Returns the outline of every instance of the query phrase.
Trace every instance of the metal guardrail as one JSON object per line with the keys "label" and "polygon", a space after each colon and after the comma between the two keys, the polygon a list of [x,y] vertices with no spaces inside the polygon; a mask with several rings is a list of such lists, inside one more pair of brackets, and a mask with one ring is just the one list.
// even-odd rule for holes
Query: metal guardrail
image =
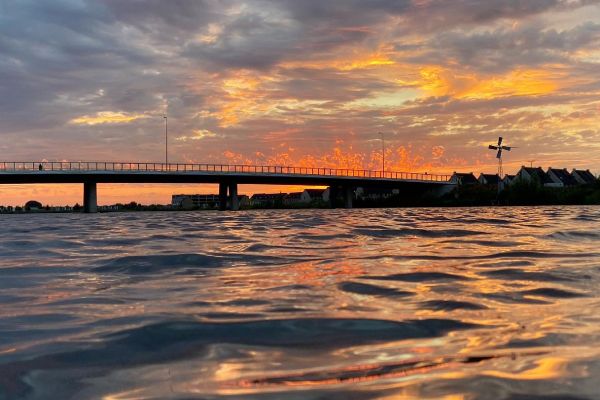
{"label": "metal guardrail", "polygon": [[148,163],[112,162],[0,162],[0,172],[28,172],[43,171],[88,172],[177,172],[181,173],[190,172],[238,173],[300,175],[329,176],[386,179],[411,180],[434,182],[448,182],[452,175],[445,175],[422,173],[365,170],[330,168],[322,168],[279,166],[247,165],[212,164]]}

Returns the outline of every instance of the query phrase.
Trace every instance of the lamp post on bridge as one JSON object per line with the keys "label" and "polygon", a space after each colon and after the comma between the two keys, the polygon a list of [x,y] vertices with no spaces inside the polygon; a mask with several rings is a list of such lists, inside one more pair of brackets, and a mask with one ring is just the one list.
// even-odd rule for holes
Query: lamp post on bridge
{"label": "lamp post on bridge", "polygon": [[385,143],[384,134],[383,132],[379,132],[377,133],[381,136],[382,146],[382,178],[385,172]]}
{"label": "lamp post on bridge", "polygon": [[165,121],[165,164],[168,164],[168,119],[167,115],[164,115],[163,117]]}

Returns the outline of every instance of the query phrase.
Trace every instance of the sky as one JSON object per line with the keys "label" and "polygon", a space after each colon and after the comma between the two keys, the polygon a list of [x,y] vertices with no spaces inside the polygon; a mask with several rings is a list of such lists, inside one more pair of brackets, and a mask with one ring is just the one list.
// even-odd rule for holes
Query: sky
{"label": "sky", "polygon": [[[252,1],[230,0],[106,0],[0,1],[0,161],[79,160],[159,162],[164,160],[164,114],[169,116],[169,161],[193,163],[232,163],[381,169],[381,131],[386,146],[386,170],[421,172],[495,172],[497,165],[494,153],[486,147],[502,135],[507,145],[517,146],[504,158],[505,172],[514,172],[522,165],[588,168],[600,174],[600,0],[306,0]],[[99,194],[99,203],[130,201],[168,203],[172,193],[215,193],[212,185],[102,185]],[[33,197],[45,204],[72,204],[82,199],[82,185],[0,187],[0,204],[21,204]],[[240,187],[241,193],[288,190],[292,188]]]}

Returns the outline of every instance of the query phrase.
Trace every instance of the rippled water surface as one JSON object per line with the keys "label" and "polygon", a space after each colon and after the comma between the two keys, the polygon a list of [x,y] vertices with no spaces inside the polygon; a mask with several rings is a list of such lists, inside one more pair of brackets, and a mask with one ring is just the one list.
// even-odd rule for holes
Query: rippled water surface
{"label": "rippled water surface", "polygon": [[105,398],[428,399],[600,399],[600,208],[594,207],[249,211],[245,212],[135,213],[84,215],[0,215],[0,398]]}

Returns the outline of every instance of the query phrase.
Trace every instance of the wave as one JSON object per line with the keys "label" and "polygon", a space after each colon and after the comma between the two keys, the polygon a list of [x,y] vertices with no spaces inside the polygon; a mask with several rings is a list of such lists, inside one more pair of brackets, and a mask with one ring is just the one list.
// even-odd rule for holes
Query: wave
{"label": "wave", "polygon": [[483,305],[470,302],[463,301],[445,300],[432,300],[419,303],[423,308],[438,311],[470,310],[484,310],[489,308]]}
{"label": "wave", "polygon": [[392,229],[370,229],[361,228],[352,230],[357,235],[381,238],[401,237],[412,236],[430,238],[459,237],[464,237],[478,235],[487,235],[487,232],[468,230],[458,229],[436,230],[414,228]]}
{"label": "wave", "polygon": [[0,375],[3,380],[13,382],[13,391],[22,393],[28,390],[27,384],[20,378],[28,371],[78,369],[86,368],[90,376],[103,374],[115,368],[124,368],[192,358],[204,353],[213,345],[223,343],[278,348],[318,349],[325,351],[369,344],[420,338],[430,338],[442,336],[452,331],[480,328],[485,326],[449,319],[431,319],[396,321],[370,319],[301,318],[290,319],[211,323],[187,320],[156,323],[116,332],[104,336],[104,340],[87,343],[72,344],[70,350],[40,356],[27,360],[0,364]]}
{"label": "wave", "polygon": [[292,374],[262,377],[232,383],[239,387],[290,386],[307,386],[340,384],[348,382],[355,383],[387,378],[396,378],[419,374],[442,368],[455,369],[461,364],[478,364],[503,358],[512,359],[518,357],[539,356],[547,353],[540,351],[523,351],[518,353],[498,354],[461,355],[419,359],[393,363],[382,363],[362,365],[354,365],[336,369],[321,369],[314,371]]}
{"label": "wave", "polygon": [[[526,271],[516,268],[505,268],[507,269],[492,270],[483,272],[482,274],[493,278],[507,280],[514,280],[537,281],[545,282],[566,281],[573,281],[577,279],[586,278],[581,276],[575,277],[567,276],[563,273],[553,272],[531,271]],[[589,279],[589,275],[587,275],[587,279]]]}
{"label": "wave", "polygon": [[161,272],[169,272],[181,274],[189,272],[190,269],[212,269],[232,266],[233,265],[258,265],[262,266],[275,265],[283,265],[297,261],[293,259],[264,255],[236,254],[229,254],[225,253],[219,256],[204,254],[167,254],[161,255],[127,256],[110,259],[100,266],[92,268],[92,272],[103,273],[122,273],[132,275],[145,274],[149,274]]}
{"label": "wave", "polygon": [[440,272],[413,272],[409,273],[402,273],[387,275],[371,275],[361,276],[361,278],[366,279],[376,280],[393,281],[416,282],[441,281],[464,281],[472,279],[467,277],[458,275]]}
{"label": "wave", "polygon": [[413,295],[413,292],[404,291],[392,288],[383,287],[374,285],[355,282],[343,282],[338,285],[338,289],[342,291],[355,294],[376,296],[391,297],[405,297]]}

